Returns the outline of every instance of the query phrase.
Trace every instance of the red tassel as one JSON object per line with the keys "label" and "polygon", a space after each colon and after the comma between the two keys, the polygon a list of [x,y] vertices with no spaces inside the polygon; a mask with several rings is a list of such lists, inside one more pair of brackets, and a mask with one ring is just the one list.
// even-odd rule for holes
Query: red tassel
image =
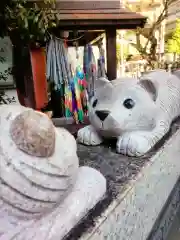
{"label": "red tassel", "polygon": [[65,48],[68,48],[67,41],[67,39],[64,39],[64,44]]}

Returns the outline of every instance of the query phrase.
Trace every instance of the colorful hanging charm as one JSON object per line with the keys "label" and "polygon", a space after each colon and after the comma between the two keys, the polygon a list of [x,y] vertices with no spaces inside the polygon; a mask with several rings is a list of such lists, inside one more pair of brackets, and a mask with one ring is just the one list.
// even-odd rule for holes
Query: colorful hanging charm
{"label": "colorful hanging charm", "polygon": [[[73,74],[71,66],[68,59],[68,54],[66,45],[64,42],[65,37],[63,35],[63,39],[51,38],[48,48],[47,57],[47,77],[53,86],[54,90],[60,91],[61,95],[61,104],[63,105],[64,113],[65,117],[69,117],[73,116],[76,123],[84,121],[84,117],[87,113],[87,93],[86,91],[87,87],[86,78],[83,70],[79,62],[78,43],[76,43],[76,68],[74,74]],[[89,75],[90,71],[88,65],[87,74]]]}

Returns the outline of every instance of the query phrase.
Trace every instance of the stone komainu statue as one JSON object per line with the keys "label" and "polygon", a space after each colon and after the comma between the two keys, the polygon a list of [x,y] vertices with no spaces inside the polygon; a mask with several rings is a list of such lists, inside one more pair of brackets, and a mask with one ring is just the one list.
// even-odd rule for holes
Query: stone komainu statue
{"label": "stone komainu statue", "polygon": [[44,239],[49,240],[62,239],[104,195],[106,190],[106,181],[100,173],[93,169],[86,167],[79,167],[79,162],[76,152],[77,148],[75,139],[69,132],[62,128],[55,128],[50,119],[46,115],[21,106],[15,106],[10,105],[6,106],[0,106],[0,240],[7,240],[13,239],[20,240],[37,240]]}
{"label": "stone komainu statue", "polygon": [[113,137],[117,138],[117,152],[120,153],[131,156],[141,156],[148,152],[156,143],[160,141],[165,134],[169,131],[172,121],[180,115],[180,84],[179,71],[175,72],[172,74],[165,71],[156,70],[144,75],[141,79],[121,78],[110,82],[106,79],[102,79],[97,80],[95,88],[96,88],[94,97],[90,100],[89,113],[89,118],[91,125],[79,130],[78,135],[78,142],[88,145],[97,145],[103,142],[103,138],[109,138]]}

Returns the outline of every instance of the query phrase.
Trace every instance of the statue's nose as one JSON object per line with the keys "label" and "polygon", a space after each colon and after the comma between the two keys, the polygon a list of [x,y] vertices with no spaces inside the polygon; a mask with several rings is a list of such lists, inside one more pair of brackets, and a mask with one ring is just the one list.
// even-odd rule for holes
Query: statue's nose
{"label": "statue's nose", "polygon": [[101,111],[96,111],[96,114],[101,121],[104,121],[108,116],[110,112],[105,110]]}

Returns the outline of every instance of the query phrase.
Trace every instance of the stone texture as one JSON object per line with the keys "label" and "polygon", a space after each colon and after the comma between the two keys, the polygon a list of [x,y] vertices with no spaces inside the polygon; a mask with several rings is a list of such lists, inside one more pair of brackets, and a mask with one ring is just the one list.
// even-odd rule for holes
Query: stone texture
{"label": "stone texture", "polygon": [[46,115],[39,112],[36,112],[32,110],[27,110],[18,115],[11,123],[10,132],[12,138],[16,144],[18,148],[30,155],[40,157],[47,157],[51,156],[54,152],[55,142],[55,132],[53,124],[51,120]]}
{"label": "stone texture", "polygon": [[[153,149],[143,157],[135,158],[137,157],[130,157],[119,154],[117,154],[115,149],[116,141],[107,141],[100,146],[95,146],[95,147],[78,144],[78,149],[77,153],[80,161],[80,165],[86,165],[94,168],[101,172],[105,176],[107,180],[107,193],[104,199],[99,203],[95,207],[78,227],[74,229],[68,237],[67,240],[75,240],[80,239],[83,234],[90,236],[97,230],[97,226],[101,225],[108,217],[113,210],[123,199],[127,194],[135,183],[137,179],[142,175],[141,171],[145,168],[151,164],[151,160],[156,153],[161,149],[164,149],[164,145],[176,132],[180,126],[180,119],[177,119],[172,125],[170,131],[159,143],[155,145]],[[76,132],[76,126],[69,126],[65,126],[73,132]],[[162,181],[163,184],[163,178]]]}
{"label": "stone texture", "polygon": [[[92,208],[100,201],[106,191],[106,180],[98,171],[88,167],[83,167],[79,168],[79,161],[76,153],[77,149],[75,138],[66,130],[62,128],[55,128],[52,124],[51,120],[44,114],[38,113],[20,106],[0,106],[0,240],[7,240],[13,239],[20,240],[28,240],[32,239],[37,240],[41,239],[48,240],[62,239],[88,212]],[[54,151],[51,156],[45,151],[38,148],[43,148],[43,143],[38,141],[35,139],[43,136],[45,142],[44,145],[50,140],[50,147],[54,139],[45,139],[52,136],[45,134],[50,131],[55,135]],[[19,146],[27,140],[32,142],[34,147],[33,152],[29,153],[28,144],[23,145],[23,152]],[[21,127],[25,129],[20,132]],[[40,126],[38,129],[38,120]],[[28,129],[28,137],[26,134]],[[34,150],[37,151],[34,155]],[[46,153],[43,158],[44,152]]]}
{"label": "stone texture", "polygon": [[[97,202],[101,199],[105,192],[106,188],[106,182],[104,177],[97,172],[97,171],[87,167],[83,167],[79,170],[76,182],[73,188],[70,193],[65,199],[62,204],[55,208],[50,213],[46,214],[40,219],[32,221],[32,220],[20,222],[17,227],[13,229],[11,225],[12,230],[5,233],[1,236],[1,240],[11,239],[11,236],[16,237],[15,240],[21,240],[25,239],[28,240],[32,239],[37,240],[41,239],[46,240],[59,240],[63,238],[71,229],[75,225],[82,219],[89,209],[93,208]],[[0,215],[0,223],[4,221],[4,216]],[[21,229],[19,233],[19,228]]]}
{"label": "stone texture", "polygon": [[[155,225],[160,216],[171,193],[179,178],[180,160],[179,162],[180,148],[180,130],[178,130],[161,148],[155,155],[148,158],[144,158],[142,165],[135,170],[135,175],[133,175],[129,167],[130,176],[135,177],[136,181],[130,181],[131,177],[128,178],[116,188],[120,194],[116,195],[116,198],[98,220],[97,225],[85,233],[80,239],[85,240],[105,240],[103,239],[112,240],[138,240],[155,239],[164,240],[167,233],[166,231],[168,218],[166,216],[166,221],[162,224]],[[180,125],[178,121],[173,125],[172,132],[174,132]],[[128,190],[123,194],[122,188],[129,185]],[[152,238],[148,238],[153,229],[156,229]],[[137,163],[137,159],[133,158],[135,164]],[[114,180],[111,185],[116,184]],[[177,198],[173,201],[177,202]],[[122,162],[120,156],[119,160]],[[129,165],[130,161],[126,164]]]}
{"label": "stone texture", "polygon": [[[180,222],[178,218],[179,218],[180,212],[180,181],[178,181],[175,185],[173,190],[169,196],[168,200],[165,205],[162,211],[154,225],[148,239],[151,240],[175,240],[175,239],[179,240],[179,234],[177,234],[179,228]],[[176,230],[175,228],[177,227],[178,229]],[[172,235],[175,236],[172,238]],[[174,238],[175,237],[176,235],[176,238]]]}
{"label": "stone texture", "polygon": [[150,160],[156,153],[160,148],[164,147],[164,145],[173,135],[180,127],[180,118],[173,123],[169,132],[159,143],[155,145],[153,149],[142,157],[139,158],[135,157],[130,157],[126,156],[116,153],[115,144],[116,146],[116,140],[112,141],[107,141],[103,144],[99,146],[93,147],[89,146],[85,146],[81,144],[78,144],[78,149],[77,153],[80,161],[80,165],[86,165],[94,168],[98,170],[105,176],[108,181],[108,185],[109,187],[108,191],[111,191],[114,197],[123,192],[128,182],[132,180],[137,178],[136,177],[141,170]]}

